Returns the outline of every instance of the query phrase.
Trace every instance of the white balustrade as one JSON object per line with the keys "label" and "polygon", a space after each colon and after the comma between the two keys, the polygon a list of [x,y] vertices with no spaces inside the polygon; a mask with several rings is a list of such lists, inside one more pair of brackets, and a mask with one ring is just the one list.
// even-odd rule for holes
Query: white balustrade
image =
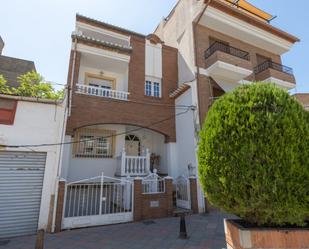
{"label": "white balustrade", "polygon": [[127,101],[129,93],[124,91],[113,90],[104,88],[86,85],[80,84],[76,84],[76,92],[82,94],[91,95],[101,97],[109,98]]}
{"label": "white balustrade", "polygon": [[119,159],[119,162],[117,171],[118,175],[123,176],[144,176],[149,174],[150,170],[150,153],[148,149],[147,148],[145,156],[128,156],[126,153],[125,149],[123,149],[121,156]]}

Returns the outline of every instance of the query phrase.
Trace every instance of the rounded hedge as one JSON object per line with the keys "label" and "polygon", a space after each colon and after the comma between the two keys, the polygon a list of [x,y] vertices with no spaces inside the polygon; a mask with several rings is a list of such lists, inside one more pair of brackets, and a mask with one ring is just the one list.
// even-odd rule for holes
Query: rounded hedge
{"label": "rounded hedge", "polygon": [[199,175],[202,186],[210,203],[221,209],[234,214],[251,223],[261,225],[271,225],[282,226],[288,224],[305,225],[305,219],[309,217],[309,115],[299,103],[285,91],[269,83],[255,83],[248,85],[243,85],[232,92],[226,94],[215,102],[208,113],[202,130],[200,134],[200,139],[198,156],[199,160]]}

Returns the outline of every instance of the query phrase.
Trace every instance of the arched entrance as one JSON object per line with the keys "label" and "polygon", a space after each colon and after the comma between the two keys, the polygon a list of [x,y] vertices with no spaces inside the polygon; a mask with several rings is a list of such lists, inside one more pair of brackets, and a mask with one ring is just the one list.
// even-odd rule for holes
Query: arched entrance
{"label": "arched entrance", "polygon": [[125,138],[125,148],[127,155],[132,156],[140,156],[141,154],[141,144],[140,140],[136,135],[132,134],[127,134]]}

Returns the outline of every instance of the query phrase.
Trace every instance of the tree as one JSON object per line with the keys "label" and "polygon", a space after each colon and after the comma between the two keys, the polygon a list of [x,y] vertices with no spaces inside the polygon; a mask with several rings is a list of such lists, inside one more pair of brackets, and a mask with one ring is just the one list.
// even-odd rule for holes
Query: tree
{"label": "tree", "polygon": [[39,74],[33,71],[22,75],[18,77],[18,83],[21,85],[13,91],[16,95],[23,96],[42,98],[53,99],[60,99],[64,97],[64,90],[60,90],[56,91],[55,90],[50,83],[46,82],[45,81],[43,77]]}
{"label": "tree", "polygon": [[11,92],[10,88],[7,84],[7,82],[3,75],[0,74],[0,94],[11,94]]}
{"label": "tree", "polygon": [[59,90],[55,90],[50,83],[46,82],[43,77],[39,74],[33,71],[20,75],[17,79],[18,83],[20,84],[17,88],[11,87],[7,85],[7,81],[3,75],[0,75],[0,94],[15,95],[19,96],[32,97],[50,99],[54,99],[56,100],[64,98],[64,89]]}
{"label": "tree", "polygon": [[251,223],[261,225],[282,225],[291,224],[304,225],[306,217],[309,217],[309,115],[297,101],[286,92],[269,83],[256,83],[248,85],[243,85],[232,92],[226,94],[216,101],[210,109],[201,132],[198,155],[199,163],[199,175],[201,183],[208,199],[213,205],[226,211],[237,215]]}

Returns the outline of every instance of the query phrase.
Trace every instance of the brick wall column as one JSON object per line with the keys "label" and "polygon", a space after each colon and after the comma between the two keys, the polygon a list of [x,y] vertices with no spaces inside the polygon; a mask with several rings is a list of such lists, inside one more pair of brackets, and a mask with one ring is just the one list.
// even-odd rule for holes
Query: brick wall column
{"label": "brick wall column", "polygon": [[196,177],[189,177],[190,187],[191,206],[192,211],[194,212],[192,213],[198,213],[198,204],[197,187],[197,182]]}
{"label": "brick wall column", "polygon": [[61,232],[62,219],[63,215],[64,200],[65,190],[65,180],[61,180],[59,181],[58,192],[57,203],[56,212],[55,227],[55,231],[56,233]]}
{"label": "brick wall column", "polygon": [[173,178],[168,176],[164,178],[165,182],[165,190],[167,206],[167,214],[168,216],[172,216],[173,212]]}
{"label": "brick wall column", "polygon": [[134,181],[134,188],[133,209],[133,220],[136,221],[140,221],[142,218],[142,202],[143,204],[142,195],[142,179],[140,178],[135,178]]}

